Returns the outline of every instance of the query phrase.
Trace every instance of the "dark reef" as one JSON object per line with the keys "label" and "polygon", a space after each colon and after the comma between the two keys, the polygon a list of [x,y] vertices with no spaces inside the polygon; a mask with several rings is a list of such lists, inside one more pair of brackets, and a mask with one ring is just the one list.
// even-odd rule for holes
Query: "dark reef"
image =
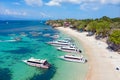
{"label": "dark reef", "polygon": [[19,49],[13,50],[7,50],[2,52],[5,52],[15,54],[22,54],[33,53],[35,51],[33,50],[28,48],[22,47],[17,48]]}
{"label": "dark reef", "polygon": [[51,80],[51,79],[54,75],[56,72],[56,68],[53,66],[52,66],[42,74],[38,75],[36,75],[32,78],[29,80]]}
{"label": "dark reef", "polygon": [[0,68],[0,80],[11,80],[11,75],[12,77],[11,72],[8,68]]}

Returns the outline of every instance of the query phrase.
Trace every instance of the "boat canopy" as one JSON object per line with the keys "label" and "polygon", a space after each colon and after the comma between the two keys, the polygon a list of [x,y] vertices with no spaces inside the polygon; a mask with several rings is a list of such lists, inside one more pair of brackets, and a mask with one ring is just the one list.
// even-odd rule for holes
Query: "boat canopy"
{"label": "boat canopy", "polygon": [[47,61],[45,60],[36,59],[32,57],[27,61],[37,62],[41,63],[45,63]]}

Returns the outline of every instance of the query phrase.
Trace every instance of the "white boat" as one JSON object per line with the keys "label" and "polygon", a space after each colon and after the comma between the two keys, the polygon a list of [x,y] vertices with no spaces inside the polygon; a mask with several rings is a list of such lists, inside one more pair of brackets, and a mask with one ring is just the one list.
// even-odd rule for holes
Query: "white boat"
{"label": "white boat", "polygon": [[42,68],[46,68],[46,69],[50,67],[50,64],[46,61],[48,60],[44,60],[36,59],[32,57],[30,59],[26,60],[22,60],[22,61],[31,66],[39,67]]}
{"label": "white boat", "polygon": [[61,59],[72,62],[84,63],[87,62],[87,58],[86,60],[81,54],[80,58],[79,56],[71,55],[63,55],[65,56],[60,56]]}
{"label": "white boat", "polygon": [[59,47],[63,46],[67,46],[71,44],[69,41],[63,40],[57,40],[59,41],[54,41],[48,42],[48,44]]}
{"label": "white boat", "polygon": [[34,37],[36,37],[40,35],[40,33],[38,32],[32,31],[34,32],[30,32],[28,33]]}
{"label": "white boat", "polygon": [[48,33],[43,35],[45,37],[47,37],[51,35]]}
{"label": "white boat", "polygon": [[28,35],[24,32],[22,32],[21,31],[20,36],[24,36],[24,37]]}
{"label": "white boat", "polygon": [[60,42],[69,42],[69,40],[65,39],[61,39],[63,40],[57,40]]}
{"label": "white boat", "polygon": [[58,35],[55,35],[51,36],[52,38],[57,39],[61,36]]}
{"label": "white boat", "polygon": [[22,39],[21,37],[15,37],[14,40],[19,41],[23,40]]}
{"label": "white boat", "polygon": [[64,38],[64,40],[66,40],[70,42],[74,41],[70,38]]}
{"label": "white boat", "polygon": [[81,53],[82,51],[76,47],[72,45],[73,46],[69,45],[71,46],[65,46],[59,47],[56,49],[67,52],[72,52],[73,54],[73,52],[77,53]]}

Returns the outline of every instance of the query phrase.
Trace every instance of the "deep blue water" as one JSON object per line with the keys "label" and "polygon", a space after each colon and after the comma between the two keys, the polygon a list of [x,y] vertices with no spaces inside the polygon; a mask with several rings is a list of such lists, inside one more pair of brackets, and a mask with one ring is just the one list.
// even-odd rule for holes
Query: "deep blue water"
{"label": "deep blue water", "polygon": [[23,32],[37,31],[42,31],[44,33],[51,33],[52,34],[56,32],[56,31],[49,26],[45,24],[45,21],[0,21],[0,35],[5,35],[11,33],[21,32],[25,31]]}

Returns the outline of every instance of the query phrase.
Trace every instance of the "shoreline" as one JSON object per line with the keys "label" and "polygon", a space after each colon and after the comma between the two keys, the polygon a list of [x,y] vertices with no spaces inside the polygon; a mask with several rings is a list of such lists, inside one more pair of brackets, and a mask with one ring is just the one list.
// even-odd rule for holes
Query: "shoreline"
{"label": "shoreline", "polygon": [[106,79],[111,80],[119,80],[120,78],[120,71],[116,71],[115,68],[118,65],[120,65],[119,60],[120,62],[120,55],[118,54],[116,53],[118,52],[112,52],[106,49],[107,45],[106,43],[95,39],[94,36],[87,37],[87,35],[86,37],[87,32],[81,32],[83,33],[78,32],[75,30],[69,29],[71,28],[57,27],[56,29],[69,35],[74,37],[82,43],[81,45],[82,45],[88,58],[88,72],[86,77],[85,80],[108,80]]}

